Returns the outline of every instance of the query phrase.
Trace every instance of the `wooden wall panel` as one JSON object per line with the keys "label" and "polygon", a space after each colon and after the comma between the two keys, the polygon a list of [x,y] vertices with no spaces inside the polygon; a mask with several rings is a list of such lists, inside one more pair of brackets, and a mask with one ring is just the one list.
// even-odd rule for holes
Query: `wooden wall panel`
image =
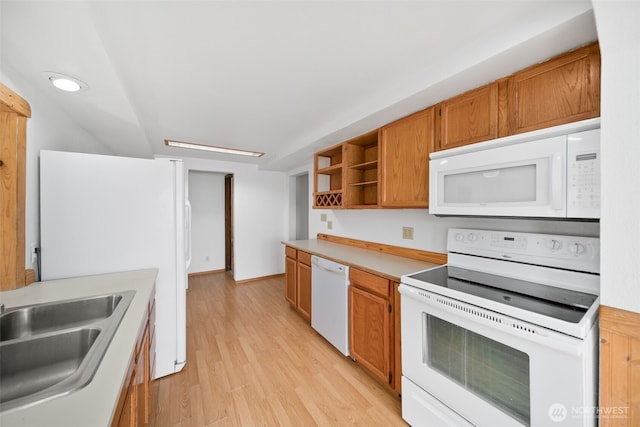
{"label": "wooden wall panel", "polygon": [[317,233],[317,239],[342,244],[375,251],[387,254],[394,255],[437,264],[446,264],[448,257],[446,254],[396,246],[372,242],[321,233]]}
{"label": "wooden wall panel", "polygon": [[600,313],[600,427],[631,427],[640,426],[640,313],[636,313],[605,306],[601,306]]}
{"label": "wooden wall panel", "polygon": [[28,103],[0,82],[0,254],[0,290],[10,290],[24,286],[26,282],[30,283],[32,278],[25,273],[25,197],[26,175],[26,123],[31,114],[30,107]]}

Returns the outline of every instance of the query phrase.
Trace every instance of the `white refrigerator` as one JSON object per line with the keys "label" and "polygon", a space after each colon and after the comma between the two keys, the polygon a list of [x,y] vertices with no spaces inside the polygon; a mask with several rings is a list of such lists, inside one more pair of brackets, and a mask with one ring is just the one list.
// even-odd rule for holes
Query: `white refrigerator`
{"label": "white refrigerator", "polygon": [[156,284],[156,354],[155,378],[180,371],[186,362],[186,303],[187,269],[189,261],[189,210],[185,195],[185,179],[184,166],[181,160],[158,159],[154,160],[67,152],[40,151],[41,280],[46,280],[148,268],[159,268]]}

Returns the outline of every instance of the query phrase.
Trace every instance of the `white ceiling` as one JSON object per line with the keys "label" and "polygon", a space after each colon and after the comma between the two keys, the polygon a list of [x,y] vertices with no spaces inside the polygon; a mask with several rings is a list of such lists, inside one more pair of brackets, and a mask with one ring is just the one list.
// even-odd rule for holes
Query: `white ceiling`
{"label": "white ceiling", "polygon": [[[358,135],[437,102],[597,38],[591,3],[587,0],[543,1],[256,1],[0,1],[2,70],[7,76],[16,75],[52,99],[82,127],[118,155],[142,157],[168,155],[252,162],[268,169],[287,170],[308,159],[314,151]],[[266,152],[260,159],[245,159],[163,146],[165,138]],[[73,94],[62,93],[49,85],[42,72],[53,71],[74,76],[89,84],[89,90]]]}

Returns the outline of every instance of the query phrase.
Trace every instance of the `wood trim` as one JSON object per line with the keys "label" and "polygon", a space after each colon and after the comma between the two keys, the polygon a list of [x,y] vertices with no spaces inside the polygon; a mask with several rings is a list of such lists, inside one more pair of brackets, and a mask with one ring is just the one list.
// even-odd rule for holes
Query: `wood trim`
{"label": "wood trim", "polygon": [[276,274],[258,277],[236,281],[235,282],[236,285],[240,285],[258,281],[266,280],[269,279],[284,276],[284,273],[280,273]]}
{"label": "wood trim", "polygon": [[317,239],[347,245],[379,252],[427,262],[438,264],[446,264],[448,259],[447,254],[433,252],[378,243],[343,237],[330,235],[318,232]]}
{"label": "wood trim", "polygon": [[29,103],[6,86],[0,82],[0,106],[6,107],[1,110],[14,112],[21,116],[29,118],[31,117],[31,109]]}
{"label": "wood trim", "polygon": [[640,314],[616,308],[601,305],[600,310],[600,400],[599,404],[602,411],[599,418],[601,427],[630,427],[640,425]]}
{"label": "wood trim", "polygon": [[203,276],[219,273],[227,271],[224,269],[219,269],[217,270],[213,270],[198,272],[190,273],[188,274],[188,278]]}
{"label": "wood trim", "polygon": [[640,313],[633,312],[612,307],[601,305],[599,309],[599,317],[600,329],[604,329],[636,339],[640,339]]}
{"label": "wood trim", "polygon": [[25,269],[25,286],[33,283],[36,281],[35,270],[31,269],[27,269],[26,271]]}
{"label": "wood trim", "polygon": [[26,171],[26,130],[27,118],[31,116],[31,111],[29,103],[0,82],[0,161],[0,205],[2,209],[0,221],[0,250],[3,254],[0,260],[0,290],[11,290],[24,286],[26,281],[30,280],[25,273],[25,205]]}

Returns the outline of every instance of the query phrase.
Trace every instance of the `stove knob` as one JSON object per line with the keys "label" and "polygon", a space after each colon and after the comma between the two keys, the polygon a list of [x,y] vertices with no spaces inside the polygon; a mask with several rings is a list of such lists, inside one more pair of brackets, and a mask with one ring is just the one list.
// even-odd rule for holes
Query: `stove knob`
{"label": "stove knob", "polygon": [[584,244],[578,243],[573,243],[570,247],[570,252],[576,255],[579,255],[585,252],[586,250],[586,248]]}
{"label": "stove knob", "polygon": [[479,238],[473,233],[469,233],[467,237],[470,242],[474,242]]}
{"label": "stove knob", "polygon": [[546,242],[546,246],[549,250],[553,251],[557,251],[558,250],[562,247],[562,243],[559,241],[555,239],[551,239]]}
{"label": "stove knob", "polygon": [[460,242],[464,241],[464,235],[460,233],[456,233],[455,238],[456,241]]}

